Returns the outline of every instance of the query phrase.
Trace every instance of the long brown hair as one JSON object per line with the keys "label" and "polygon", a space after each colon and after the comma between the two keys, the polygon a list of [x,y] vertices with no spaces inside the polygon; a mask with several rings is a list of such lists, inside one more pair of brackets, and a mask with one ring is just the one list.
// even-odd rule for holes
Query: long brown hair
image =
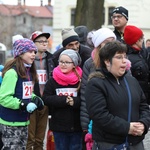
{"label": "long brown hair", "polygon": [[[21,78],[28,78],[26,72],[26,68],[25,68],[22,60],[21,57],[17,57],[15,58],[11,60],[10,60],[6,63],[2,72],[2,77],[4,77],[5,73],[10,69],[14,67],[15,67],[18,74]],[[38,82],[38,77],[36,71],[35,64],[34,61],[30,69],[32,80],[33,84],[34,83]]]}
{"label": "long brown hair", "polygon": [[98,69],[100,66],[100,61],[99,54],[101,47],[101,45],[99,45],[96,49],[94,55],[94,57],[93,62],[96,69]]}

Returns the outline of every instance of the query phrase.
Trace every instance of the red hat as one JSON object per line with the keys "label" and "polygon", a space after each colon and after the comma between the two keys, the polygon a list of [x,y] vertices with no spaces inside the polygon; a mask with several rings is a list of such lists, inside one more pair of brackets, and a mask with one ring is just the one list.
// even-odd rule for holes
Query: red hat
{"label": "red hat", "polygon": [[143,35],[143,34],[142,30],[135,26],[131,25],[127,25],[125,28],[124,33],[124,40],[126,44],[131,45],[135,44]]}
{"label": "red hat", "polygon": [[50,36],[50,34],[48,33],[44,33],[40,31],[37,31],[33,32],[30,38],[32,41],[35,41],[38,37],[43,36],[47,38],[47,40]]}

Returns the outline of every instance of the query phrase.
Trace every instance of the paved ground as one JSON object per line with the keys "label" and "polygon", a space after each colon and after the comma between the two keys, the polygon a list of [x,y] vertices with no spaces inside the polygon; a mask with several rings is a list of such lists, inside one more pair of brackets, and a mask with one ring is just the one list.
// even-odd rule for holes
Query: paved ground
{"label": "paved ground", "polygon": [[145,150],[150,150],[150,128],[149,131],[146,135],[144,140],[144,144]]}

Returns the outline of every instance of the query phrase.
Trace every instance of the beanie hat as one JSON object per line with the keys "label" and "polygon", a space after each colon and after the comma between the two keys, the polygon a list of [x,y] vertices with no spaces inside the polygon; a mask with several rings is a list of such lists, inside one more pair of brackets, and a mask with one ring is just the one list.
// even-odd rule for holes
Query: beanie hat
{"label": "beanie hat", "polygon": [[119,7],[117,7],[114,9],[112,14],[114,14],[118,13],[122,15],[126,18],[127,21],[128,19],[128,10],[121,6]]}
{"label": "beanie hat", "polygon": [[111,30],[108,28],[103,28],[99,29],[93,33],[92,41],[94,45],[95,48],[99,46],[102,42],[108,38],[113,37],[115,40],[116,38],[116,37],[112,30]]}
{"label": "beanie hat", "polygon": [[35,41],[38,37],[43,36],[47,38],[47,40],[50,36],[50,33],[44,33],[40,31],[36,31],[32,33],[30,39],[33,41]]}
{"label": "beanie hat", "polygon": [[33,42],[34,41],[28,40],[30,39],[22,38],[24,39],[20,39],[16,41],[15,42],[13,45],[14,54],[14,58],[15,58],[20,55],[27,52],[35,50],[33,51],[37,52],[37,48]]}
{"label": "beanie hat", "polygon": [[64,47],[71,42],[75,41],[79,41],[79,37],[78,34],[73,30],[75,29],[63,29],[61,35],[62,33],[62,43],[63,47]]}
{"label": "beanie hat", "polygon": [[143,35],[143,34],[142,30],[135,26],[131,25],[127,25],[125,28],[124,33],[124,40],[126,44],[131,45],[135,44]]}
{"label": "beanie hat", "polygon": [[95,30],[91,31],[90,31],[87,36],[87,43],[90,47],[94,47],[94,45],[92,41],[93,33],[94,35]]}
{"label": "beanie hat", "polygon": [[85,43],[87,39],[88,29],[86,26],[76,26],[78,27],[74,27],[76,28],[74,29],[77,34],[78,34],[79,38],[79,42],[81,43]]}
{"label": "beanie hat", "polygon": [[79,66],[81,63],[81,58],[78,52],[75,51],[71,49],[67,49],[65,50],[60,54],[59,58],[59,60],[62,55],[66,55],[71,58],[71,59],[73,62],[75,66]]}
{"label": "beanie hat", "polygon": [[12,36],[12,44],[14,44],[16,40],[23,39],[23,36],[19,34]]}

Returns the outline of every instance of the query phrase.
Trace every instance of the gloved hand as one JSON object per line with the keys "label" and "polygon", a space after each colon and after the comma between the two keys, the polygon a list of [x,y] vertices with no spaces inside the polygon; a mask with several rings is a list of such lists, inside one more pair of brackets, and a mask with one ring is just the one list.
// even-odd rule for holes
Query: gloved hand
{"label": "gloved hand", "polygon": [[25,110],[29,112],[30,113],[31,113],[37,108],[36,104],[32,102],[26,103],[25,103],[21,101],[20,106],[20,108],[23,112]]}
{"label": "gloved hand", "polygon": [[28,104],[26,108],[29,113],[31,113],[38,107],[32,102],[28,103]]}
{"label": "gloved hand", "polygon": [[40,97],[36,96],[34,98],[33,96],[32,102],[36,104],[34,105],[36,105],[38,110],[42,110],[44,106],[44,102],[43,101]]}
{"label": "gloved hand", "polygon": [[87,150],[91,150],[93,145],[93,143],[92,134],[88,133],[85,135],[86,148]]}

